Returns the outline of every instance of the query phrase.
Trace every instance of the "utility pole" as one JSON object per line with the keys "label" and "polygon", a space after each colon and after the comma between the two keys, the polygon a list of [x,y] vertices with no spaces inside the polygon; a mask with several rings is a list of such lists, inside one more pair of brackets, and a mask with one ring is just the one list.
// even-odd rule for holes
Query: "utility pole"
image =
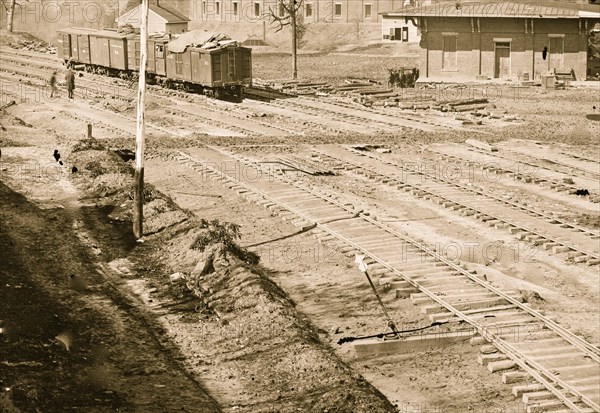
{"label": "utility pole", "polygon": [[9,8],[7,12],[7,30],[10,34],[11,33],[13,32],[13,28],[14,12],[16,5],[16,0],[10,0],[10,4]]}
{"label": "utility pole", "polygon": [[144,110],[145,106],[146,76],[145,72],[147,61],[147,25],[149,4],[149,0],[142,0],[141,7],[140,38],[140,61],[138,91],[137,107],[136,128],[135,162],[134,189],[133,222],[133,233],[137,240],[141,239],[143,235],[143,209],[144,199],[143,195],[144,181],[144,168],[143,164],[145,131]]}

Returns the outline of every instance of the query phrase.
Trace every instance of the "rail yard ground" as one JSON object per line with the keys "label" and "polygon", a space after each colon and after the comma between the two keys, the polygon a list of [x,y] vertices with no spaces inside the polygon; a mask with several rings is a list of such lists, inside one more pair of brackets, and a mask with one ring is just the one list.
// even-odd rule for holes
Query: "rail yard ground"
{"label": "rail yard ground", "polygon": [[[572,403],[587,412],[600,402],[597,362],[600,340],[599,214],[600,186],[600,97],[597,85],[556,90],[500,84],[440,85],[405,92],[403,102],[444,101],[487,97],[487,115],[389,107],[367,107],[344,95],[230,103],[150,86],[147,107],[145,242],[137,242],[130,233],[132,166],[126,152],[134,150],[135,114],[131,82],[87,74],[76,79],[76,99],[49,98],[46,78],[61,65],[46,54],[2,49],[1,69],[0,200],[0,409],[16,412],[113,411],[136,412],[491,412],[570,411],[539,380],[554,375],[584,397]],[[388,59],[380,49],[299,57],[302,78],[342,83],[347,76],[386,81]],[[402,349],[376,350],[369,339],[338,345],[340,338],[387,332],[387,321],[366,279],[354,262],[355,253],[363,253],[385,306],[401,331],[426,326],[435,320],[449,323],[423,331],[443,338],[426,342],[426,336]],[[213,245],[202,252],[191,247],[209,231],[214,220],[239,224],[239,245],[261,256],[258,264]],[[264,79],[285,78],[286,56],[255,55],[253,76]],[[474,340],[448,340],[458,330],[474,335]],[[496,338],[496,348],[476,337]],[[93,139],[86,139],[87,124],[93,124]],[[511,363],[520,354],[527,366]],[[58,149],[62,166],[52,155]],[[411,342],[405,338],[385,344]]]}

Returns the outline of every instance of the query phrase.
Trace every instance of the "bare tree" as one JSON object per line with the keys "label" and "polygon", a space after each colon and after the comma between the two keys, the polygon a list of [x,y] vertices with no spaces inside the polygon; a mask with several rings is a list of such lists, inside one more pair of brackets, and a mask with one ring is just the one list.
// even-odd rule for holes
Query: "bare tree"
{"label": "bare tree", "polygon": [[278,5],[278,10],[275,11],[269,6],[269,17],[271,22],[279,24],[276,32],[281,31],[285,26],[290,26],[292,37],[292,78],[297,80],[297,51],[304,35],[306,32],[306,26],[303,19],[302,10],[304,0],[279,0]]}

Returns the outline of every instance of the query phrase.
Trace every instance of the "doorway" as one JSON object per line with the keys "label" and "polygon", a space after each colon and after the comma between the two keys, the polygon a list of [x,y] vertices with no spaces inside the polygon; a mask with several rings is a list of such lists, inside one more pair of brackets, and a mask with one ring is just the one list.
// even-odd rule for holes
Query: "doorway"
{"label": "doorway", "polygon": [[559,70],[563,70],[564,58],[564,37],[549,37],[548,58],[548,68],[550,71]]}
{"label": "doorway", "polygon": [[499,43],[495,43],[495,59],[494,78],[510,78],[510,57],[511,47],[510,43],[506,42]]}

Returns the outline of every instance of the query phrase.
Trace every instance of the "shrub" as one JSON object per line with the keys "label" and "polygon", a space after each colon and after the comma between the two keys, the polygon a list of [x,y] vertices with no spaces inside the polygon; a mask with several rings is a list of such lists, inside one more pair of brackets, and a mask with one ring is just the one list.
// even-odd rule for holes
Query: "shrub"
{"label": "shrub", "polygon": [[200,223],[200,228],[205,229],[195,240],[191,245],[191,249],[203,251],[209,246],[218,243],[222,243],[226,251],[232,254],[246,263],[254,265],[260,261],[260,257],[255,253],[239,246],[236,241],[240,239],[240,225],[229,222],[220,222],[217,220],[208,221],[203,218]]}

